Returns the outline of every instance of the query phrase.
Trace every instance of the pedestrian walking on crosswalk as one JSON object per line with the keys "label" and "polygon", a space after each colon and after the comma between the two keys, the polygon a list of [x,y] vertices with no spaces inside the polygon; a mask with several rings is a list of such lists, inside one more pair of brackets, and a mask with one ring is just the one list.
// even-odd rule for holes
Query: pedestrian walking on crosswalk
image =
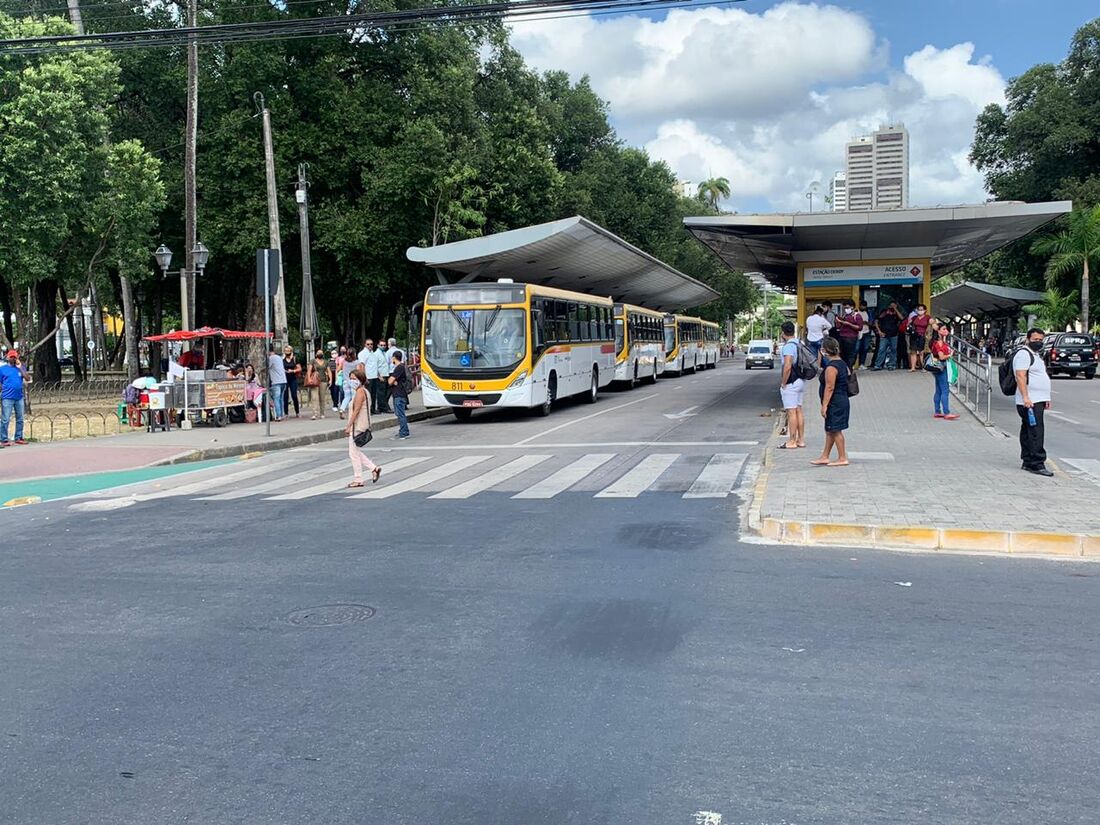
{"label": "pedestrian walking on crosswalk", "polygon": [[363,487],[363,467],[370,471],[372,483],[377,482],[383,469],[374,463],[361,449],[372,439],[370,412],[371,402],[366,388],[367,380],[365,372],[361,366],[357,366],[350,376],[354,391],[348,423],[345,430],[348,436],[348,447],[354,475],[353,481],[348,484],[349,488]]}

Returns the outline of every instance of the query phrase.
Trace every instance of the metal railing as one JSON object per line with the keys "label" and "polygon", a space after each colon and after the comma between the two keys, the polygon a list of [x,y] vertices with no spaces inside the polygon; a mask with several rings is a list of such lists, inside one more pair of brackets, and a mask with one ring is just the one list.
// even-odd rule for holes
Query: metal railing
{"label": "metal railing", "polygon": [[69,402],[104,401],[120,401],[123,390],[130,381],[125,377],[113,377],[109,378],[94,378],[84,381],[66,380],[55,382],[44,382],[32,381],[26,385],[28,399],[32,406],[36,404],[45,405]]}
{"label": "metal railing", "polygon": [[958,367],[958,382],[951,389],[955,396],[987,426],[993,426],[991,414],[995,370],[991,356],[956,336],[952,335],[949,340],[954,354],[954,359]]}

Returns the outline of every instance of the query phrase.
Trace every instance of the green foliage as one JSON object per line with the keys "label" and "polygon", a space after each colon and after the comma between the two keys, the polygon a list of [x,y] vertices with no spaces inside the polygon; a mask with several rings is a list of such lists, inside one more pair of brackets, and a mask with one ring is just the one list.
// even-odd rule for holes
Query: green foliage
{"label": "green foliage", "polygon": [[1090,271],[1100,270],[1100,205],[1090,208],[1080,208],[1073,211],[1068,217],[1065,228],[1046,235],[1035,241],[1032,247],[1033,252],[1048,259],[1046,270],[1047,287],[1063,291],[1076,284],[1080,284],[1081,304],[1081,316],[1085,329],[1089,328],[1090,308]]}
{"label": "green foliage", "polygon": [[1041,304],[1029,305],[1023,309],[1030,314],[1035,314],[1039,319],[1044,329],[1055,332],[1064,330],[1079,316],[1078,293],[1074,291],[1064,295],[1054,289],[1049,289],[1044,294],[1044,299]]}
{"label": "green foliage", "polygon": [[711,178],[702,182],[698,186],[698,198],[710,206],[712,210],[717,212],[720,199],[730,197],[731,191],[728,179],[724,177],[718,177],[716,178]]}

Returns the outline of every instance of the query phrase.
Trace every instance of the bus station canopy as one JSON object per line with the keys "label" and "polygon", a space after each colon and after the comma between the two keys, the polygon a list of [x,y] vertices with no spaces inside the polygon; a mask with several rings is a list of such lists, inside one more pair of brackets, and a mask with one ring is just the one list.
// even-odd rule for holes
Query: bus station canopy
{"label": "bus station canopy", "polygon": [[407,259],[436,269],[464,273],[463,281],[511,278],[517,282],[538,284],[600,296],[657,310],[673,311],[705,304],[719,296],[714,290],[646,253],[584,217],[574,217],[476,238],[429,247],[409,247]]}
{"label": "bus station canopy", "polygon": [[796,288],[799,262],[877,261],[908,258],[930,259],[933,281],[1024,236],[1071,210],[1071,201],[1045,203],[992,202],[981,205],[872,211],[703,216],[684,218],[684,226],[735,271],[759,271],[774,285],[792,292]]}
{"label": "bus station canopy", "polygon": [[981,319],[986,318],[1011,317],[1019,315],[1025,306],[1041,303],[1044,297],[1042,293],[1030,290],[964,281],[932,297],[935,315],[955,319],[960,319],[968,316]]}

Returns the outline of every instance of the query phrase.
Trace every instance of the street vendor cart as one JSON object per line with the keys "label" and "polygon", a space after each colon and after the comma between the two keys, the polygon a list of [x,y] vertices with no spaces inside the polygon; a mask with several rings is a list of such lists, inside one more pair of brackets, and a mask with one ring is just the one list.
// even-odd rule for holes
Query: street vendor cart
{"label": "street vendor cart", "polygon": [[270,338],[271,333],[227,330],[219,328],[203,327],[195,330],[177,331],[160,335],[145,336],[147,341],[165,343],[201,342],[203,364],[223,364],[209,369],[191,369],[170,361],[168,381],[161,383],[159,388],[165,392],[165,407],[173,412],[182,429],[200,423],[223,428],[233,420],[245,421],[244,411],[248,386],[242,374],[235,374],[231,365],[241,362],[241,348],[250,340]]}

